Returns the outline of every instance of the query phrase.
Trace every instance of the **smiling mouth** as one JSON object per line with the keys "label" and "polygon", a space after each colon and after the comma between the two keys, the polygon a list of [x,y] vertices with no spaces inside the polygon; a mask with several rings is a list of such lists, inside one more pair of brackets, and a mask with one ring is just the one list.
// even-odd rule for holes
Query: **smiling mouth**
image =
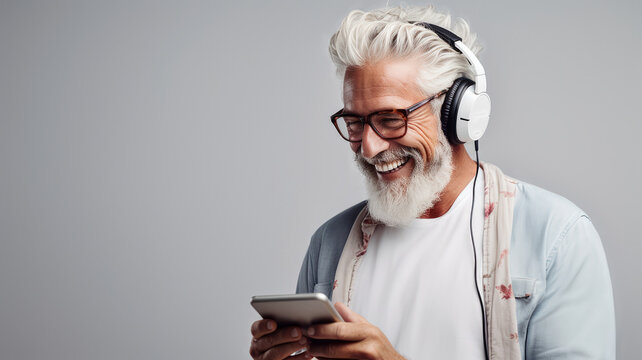
{"label": "smiling mouth", "polygon": [[394,172],[398,170],[409,161],[410,157],[408,157],[404,159],[400,159],[385,163],[380,163],[374,164],[375,170],[380,174],[386,174]]}

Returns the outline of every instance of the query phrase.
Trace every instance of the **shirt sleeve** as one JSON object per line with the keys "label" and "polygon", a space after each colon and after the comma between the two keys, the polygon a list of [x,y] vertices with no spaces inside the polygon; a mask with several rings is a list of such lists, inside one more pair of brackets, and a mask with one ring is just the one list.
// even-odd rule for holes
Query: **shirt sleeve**
{"label": "shirt sleeve", "polygon": [[545,293],[532,315],[526,336],[525,359],[615,359],[615,321],[612,288],[605,254],[599,236],[590,220],[585,215],[580,217],[562,233],[548,255]]}

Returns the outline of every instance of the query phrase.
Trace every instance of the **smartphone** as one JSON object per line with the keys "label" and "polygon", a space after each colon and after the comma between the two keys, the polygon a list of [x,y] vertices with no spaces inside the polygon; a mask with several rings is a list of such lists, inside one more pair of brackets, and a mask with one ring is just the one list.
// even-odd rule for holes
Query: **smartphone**
{"label": "smartphone", "polygon": [[302,294],[272,295],[253,296],[251,300],[251,304],[260,315],[265,319],[271,319],[277,322],[278,326],[287,326],[291,325],[306,326],[316,324],[343,321],[343,319],[326,296],[321,293],[306,293]]}

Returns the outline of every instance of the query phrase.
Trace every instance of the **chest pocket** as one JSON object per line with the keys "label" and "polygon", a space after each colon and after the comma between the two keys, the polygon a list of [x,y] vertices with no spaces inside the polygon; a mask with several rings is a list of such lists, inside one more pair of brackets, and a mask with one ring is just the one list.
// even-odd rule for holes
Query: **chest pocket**
{"label": "chest pocket", "polygon": [[533,311],[535,308],[537,303],[536,298],[536,279],[530,278],[513,277],[511,280],[512,282],[512,288],[516,304],[516,313],[518,329],[518,335],[521,342],[525,337],[529,321]]}

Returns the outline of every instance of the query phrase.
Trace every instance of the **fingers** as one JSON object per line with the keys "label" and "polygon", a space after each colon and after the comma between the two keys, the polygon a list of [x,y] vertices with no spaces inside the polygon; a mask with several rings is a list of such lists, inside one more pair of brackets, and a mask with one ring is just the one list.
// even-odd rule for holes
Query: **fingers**
{"label": "fingers", "polygon": [[[294,357],[289,357],[293,353],[303,349],[307,350],[309,345],[307,338],[303,336],[301,328],[292,326],[276,329],[268,329],[270,322],[258,321],[252,325],[252,334],[264,334],[263,336],[257,337],[253,337],[250,348],[250,355],[255,359],[267,360],[270,359],[306,359],[306,353],[301,354]],[[276,323],[272,324],[276,327]]]}
{"label": "fingers", "polygon": [[310,355],[320,359],[356,359],[367,358],[370,354],[364,343],[360,342],[325,341],[314,342],[310,345],[309,350]]}
{"label": "fingers", "polygon": [[299,348],[304,347],[307,343],[307,339],[302,336],[302,330],[297,327],[286,327],[274,332],[266,335],[253,341],[253,345],[259,353],[265,352],[269,349],[281,344],[292,343],[298,344]]}
{"label": "fingers", "polygon": [[369,334],[369,328],[360,324],[341,322],[336,322],[334,323],[311,326],[306,329],[304,335],[313,339],[333,340],[352,341],[358,341],[366,338]]}
{"label": "fingers", "polygon": [[254,322],[251,327],[251,331],[253,338],[257,339],[276,330],[277,326],[276,322],[272,320],[266,319],[262,319],[264,320],[259,320]]}
{"label": "fingers", "polygon": [[[259,352],[253,344],[250,348],[250,354],[254,359],[267,360],[297,359],[309,359],[312,357],[308,351],[309,349],[309,345],[304,337],[301,341],[286,343],[274,346],[263,352]],[[296,352],[297,356],[290,356]]]}
{"label": "fingers", "polygon": [[340,302],[333,304],[343,319],[347,322],[366,322],[367,324],[367,320],[355,312],[354,312],[350,309],[344,304]]}
{"label": "fingers", "polygon": [[[276,346],[269,349],[265,352],[258,359],[264,360],[301,359],[310,359],[311,355],[308,350],[310,346],[306,345],[302,345],[297,342],[292,343],[287,343]],[[290,357],[290,355],[304,349],[306,351],[294,357]]]}

